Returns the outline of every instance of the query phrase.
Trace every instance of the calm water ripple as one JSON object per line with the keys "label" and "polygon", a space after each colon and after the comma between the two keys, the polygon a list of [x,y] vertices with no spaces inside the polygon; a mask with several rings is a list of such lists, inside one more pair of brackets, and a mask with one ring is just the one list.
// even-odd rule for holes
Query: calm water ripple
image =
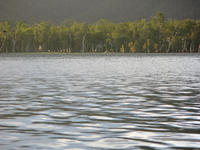
{"label": "calm water ripple", "polygon": [[0,57],[0,150],[7,150],[39,149],[58,150],[80,150],[84,149],[91,150],[124,149],[130,150],[137,149],[200,149],[200,55],[177,55],[173,54],[169,55],[155,55],[139,54],[130,56],[125,55],[54,55],[2,54]]}

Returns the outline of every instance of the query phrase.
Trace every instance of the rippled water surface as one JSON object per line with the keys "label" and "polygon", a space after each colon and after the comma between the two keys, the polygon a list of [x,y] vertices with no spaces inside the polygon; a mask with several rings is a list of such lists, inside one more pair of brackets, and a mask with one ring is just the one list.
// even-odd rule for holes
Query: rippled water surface
{"label": "rippled water surface", "polygon": [[0,55],[0,149],[3,150],[43,149],[48,150],[77,150],[81,149],[88,150],[127,149],[127,150],[140,149],[200,149],[200,57],[198,54],[194,55],[152,55],[139,54],[130,56],[110,55],[46,55],[10,54],[8,55]]}

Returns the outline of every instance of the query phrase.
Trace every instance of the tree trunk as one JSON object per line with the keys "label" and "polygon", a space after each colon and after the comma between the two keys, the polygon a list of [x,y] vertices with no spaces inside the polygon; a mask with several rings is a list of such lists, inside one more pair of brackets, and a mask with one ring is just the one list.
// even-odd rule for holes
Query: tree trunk
{"label": "tree trunk", "polygon": [[84,35],[82,39],[82,48],[81,52],[84,53],[85,51],[85,43],[86,35]]}
{"label": "tree trunk", "polygon": [[73,46],[72,41],[73,43],[72,39],[72,35],[70,33],[69,38],[69,45],[68,45],[70,53],[71,53],[72,48],[73,50]]}
{"label": "tree trunk", "polygon": [[194,42],[192,42],[190,46],[190,53],[192,53],[194,48]]}
{"label": "tree trunk", "polygon": [[15,52],[16,44],[16,39],[13,39],[12,42],[13,46],[12,44],[12,52]]}
{"label": "tree trunk", "polygon": [[168,53],[169,53],[171,46],[171,41],[169,41],[167,52]]}
{"label": "tree trunk", "polygon": [[94,45],[92,43],[92,50],[90,51],[95,52]]}
{"label": "tree trunk", "polygon": [[150,50],[148,45],[147,49],[147,53],[150,53]]}
{"label": "tree trunk", "polygon": [[187,42],[188,41],[184,40],[182,52],[187,52],[187,48],[186,45],[187,47]]}
{"label": "tree trunk", "polygon": [[164,42],[161,42],[161,45],[158,49],[158,53],[162,52],[163,46],[164,46]]}
{"label": "tree trunk", "polygon": [[2,43],[1,47],[0,48],[0,52],[1,52],[5,44],[6,38],[5,38]]}
{"label": "tree trunk", "polygon": [[26,45],[25,51],[28,52],[30,51],[30,43],[29,41]]}
{"label": "tree trunk", "polygon": [[198,51],[200,54],[200,45],[199,43]]}

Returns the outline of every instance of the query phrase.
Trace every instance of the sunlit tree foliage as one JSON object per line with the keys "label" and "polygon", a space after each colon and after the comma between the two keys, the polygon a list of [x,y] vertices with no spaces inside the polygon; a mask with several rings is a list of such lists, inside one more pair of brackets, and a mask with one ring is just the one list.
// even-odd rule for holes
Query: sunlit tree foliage
{"label": "sunlit tree foliage", "polygon": [[0,52],[64,52],[68,53],[75,52],[108,52],[133,53],[137,52],[154,53],[171,53],[188,52],[186,53],[200,52],[200,20],[194,21],[196,20],[166,20],[162,13],[159,13],[148,20],[143,19],[133,22],[114,23],[107,20],[100,20],[92,24],[78,22],[71,20],[65,21],[60,25],[51,24],[47,22],[42,22],[30,25],[23,22],[12,23],[10,22],[0,22]]}

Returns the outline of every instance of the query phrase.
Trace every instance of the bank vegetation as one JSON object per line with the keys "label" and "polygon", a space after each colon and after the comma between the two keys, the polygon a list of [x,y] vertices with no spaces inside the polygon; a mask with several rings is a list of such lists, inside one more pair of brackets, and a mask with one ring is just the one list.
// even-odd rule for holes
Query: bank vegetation
{"label": "bank vegetation", "polygon": [[109,52],[132,53],[138,52],[139,53],[193,53],[200,52],[200,20],[192,20],[188,19],[184,20],[178,20],[166,19],[162,13],[157,13],[156,15],[148,20],[143,19],[133,22],[114,23],[107,20],[100,20],[92,24],[78,22],[71,20],[65,21],[59,25],[46,22],[35,23],[30,25],[23,22],[18,22],[14,23],[6,21],[0,23],[0,53],[15,52],[61,52],[65,53],[82,52]]}

